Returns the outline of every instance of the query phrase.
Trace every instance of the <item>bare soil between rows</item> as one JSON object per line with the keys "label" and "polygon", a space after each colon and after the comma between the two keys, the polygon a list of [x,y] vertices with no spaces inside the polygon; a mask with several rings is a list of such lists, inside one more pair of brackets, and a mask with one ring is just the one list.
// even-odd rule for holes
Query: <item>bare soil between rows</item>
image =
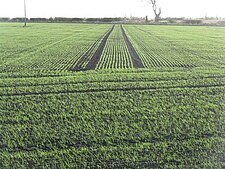
{"label": "bare soil between rows", "polygon": [[122,33],[126,44],[131,57],[133,63],[133,67],[136,68],[144,68],[144,66],[139,56],[131,43],[128,38],[123,27],[122,26],[121,24]]}
{"label": "bare soil between rows", "polygon": [[108,38],[113,30],[115,26],[114,24],[108,33],[107,33],[101,42],[98,48],[89,62],[86,67],[85,70],[94,70],[97,66],[98,63],[100,59],[104,48],[106,44]]}
{"label": "bare soil between rows", "polygon": [[91,53],[95,48],[103,37],[102,35],[97,41],[93,43],[89,49],[84,53],[78,61],[78,62],[74,64],[76,65],[72,65],[69,69],[71,71],[80,71],[85,69],[81,66],[85,63],[85,61],[90,57]]}
{"label": "bare soil between rows", "polygon": [[[69,69],[71,71],[82,71],[91,70],[95,70],[103,52],[105,46],[110,35],[114,29],[115,25],[113,25],[111,29],[105,34],[107,35],[101,37],[94,43],[92,45],[83,55],[76,64],[71,66]],[[135,68],[144,68],[144,66],[139,56],[131,43],[128,38],[123,27],[121,26],[122,34],[128,50],[132,60],[133,66]],[[100,41],[100,44],[92,57],[90,57],[90,56],[92,52],[99,43]],[[82,66],[89,57],[90,59],[86,67],[85,68],[83,67]],[[103,39],[101,38],[103,37]],[[101,40],[102,39],[102,42]]]}

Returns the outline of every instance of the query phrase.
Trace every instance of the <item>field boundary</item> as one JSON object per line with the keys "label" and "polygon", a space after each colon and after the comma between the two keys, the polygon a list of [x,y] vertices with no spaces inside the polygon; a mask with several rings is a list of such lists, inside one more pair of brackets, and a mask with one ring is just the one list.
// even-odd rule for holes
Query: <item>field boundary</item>
{"label": "field boundary", "polygon": [[133,67],[136,68],[144,68],[144,66],[139,56],[131,43],[128,38],[122,25],[120,25],[121,29],[122,29],[122,33],[126,44],[131,57],[133,63]]}
{"label": "field boundary", "polygon": [[86,70],[94,70],[96,67],[100,59],[104,48],[106,44],[108,38],[113,30],[115,26],[114,24],[112,27],[104,37],[100,44],[98,48],[88,63],[85,69]]}

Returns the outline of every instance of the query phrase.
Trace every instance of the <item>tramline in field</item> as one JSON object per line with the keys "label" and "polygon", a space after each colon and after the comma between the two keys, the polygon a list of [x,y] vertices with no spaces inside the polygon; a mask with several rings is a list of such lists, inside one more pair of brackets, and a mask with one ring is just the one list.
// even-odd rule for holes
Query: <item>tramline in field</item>
{"label": "tramline in field", "polygon": [[[9,29],[10,35],[7,41],[3,37],[1,42],[5,42],[2,46],[2,58],[0,71],[3,72],[7,71],[16,72],[20,70],[34,71],[51,70],[61,71],[70,70],[74,71],[79,70],[101,69],[118,68],[130,68],[134,67],[138,68],[163,67],[189,67],[220,66],[224,65],[224,47],[222,44],[223,38],[215,33],[214,28],[206,27],[201,28],[206,32],[208,32],[209,36],[203,36],[198,27],[194,30],[190,27],[175,27],[167,26],[159,27],[155,26],[149,27],[146,26],[116,25],[113,30],[114,25],[67,25],[68,30],[60,31],[64,26],[50,25],[53,28],[48,33],[48,38],[45,38],[47,33],[43,32],[35,33],[42,28],[35,24],[29,28],[16,33],[12,28]],[[26,32],[26,42],[22,39],[25,30]],[[216,31],[223,33],[223,29],[218,27]],[[47,24],[43,29],[48,28]],[[8,38],[7,30],[5,34]],[[14,45],[13,42],[19,42]],[[218,36],[220,38],[213,38]]]}
{"label": "tramline in field", "polygon": [[132,68],[133,66],[132,60],[128,50],[124,39],[122,35],[122,31],[119,25],[116,25],[113,31],[110,35],[106,43],[106,45],[101,56],[101,60],[99,62],[97,66],[98,69],[117,68]]}

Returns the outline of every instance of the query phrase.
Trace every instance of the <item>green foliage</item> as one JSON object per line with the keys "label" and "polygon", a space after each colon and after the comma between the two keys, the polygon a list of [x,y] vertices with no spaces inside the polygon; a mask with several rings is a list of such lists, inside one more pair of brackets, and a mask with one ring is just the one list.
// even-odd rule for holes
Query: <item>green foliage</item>
{"label": "green foliage", "polygon": [[225,30],[221,27],[208,27],[200,26],[202,27],[192,26],[161,26],[125,25],[126,31],[137,52],[141,58],[143,63],[147,67],[185,67],[189,68],[196,67],[206,67],[210,66],[215,67],[224,67],[225,55],[225,45]]}
{"label": "green foliage", "polygon": [[124,39],[122,33],[122,31],[119,25],[116,25],[113,31],[110,35],[108,39],[102,55],[100,60],[97,66],[97,69],[111,69],[115,68],[119,69],[126,68],[131,68],[133,67],[130,54],[129,53]]}
{"label": "green foliage", "polygon": [[[147,69],[134,69],[120,30],[117,25],[108,40],[96,70],[81,72],[66,71],[73,67],[88,49],[108,31],[111,25],[47,24],[29,24],[28,28],[24,29],[16,24],[5,24],[0,24],[1,37],[0,42],[0,163],[0,168],[224,168],[225,135],[225,81],[223,33],[224,29],[217,27],[184,27],[136,26],[124,25],[125,31]],[[91,56],[90,54],[85,62],[80,62],[84,68]],[[97,48],[96,45],[90,53],[94,53]],[[202,31],[208,32],[204,37]]]}
{"label": "green foliage", "polygon": [[85,24],[81,25],[73,24],[62,25],[58,24],[29,24],[29,26],[26,30],[21,27],[18,27],[18,24],[11,24],[0,24],[0,32],[4,34],[4,36],[0,38],[0,46],[1,44],[0,53],[1,53],[0,60],[0,73],[7,72],[30,71],[30,70],[35,71],[60,71],[69,70],[72,66],[76,64],[89,47],[98,39],[109,29],[110,25],[91,25]]}
{"label": "green foliage", "polygon": [[225,121],[223,100],[225,91],[223,71],[194,69],[190,73],[182,70],[160,72],[156,70],[145,70],[134,70],[113,72],[109,71],[96,73],[92,72],[70,74],[52,77],[42,77],[39,73],[38,78],[30,77],[2,78],[0,84],[1,92],[0,129],[1,143],[1,162],[4,167],[12,166],[16,168],[22,168],[30,165],[34,167],[86,167],[114,168],[132,167],[137,168],[183,166],[207,166],[211,165],[222,166],[223,160],[220,154],[223,153]]}

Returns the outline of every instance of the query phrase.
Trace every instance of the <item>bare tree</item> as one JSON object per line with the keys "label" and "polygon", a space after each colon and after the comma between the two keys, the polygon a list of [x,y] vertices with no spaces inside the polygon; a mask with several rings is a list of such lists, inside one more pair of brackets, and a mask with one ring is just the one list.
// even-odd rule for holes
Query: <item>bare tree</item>
{"label": "bare tree", "polygon": [[24,0],[24,16],[25,14],[24,22],[24,26],[25,28],[27,24],[26,11],[26,0]]}
{"label": "bare tree", "polygon": [[155,22],[159,22],[160,17],[161,13],[161,8],[160,8],[157,10],[156,0],[147,0],[147,2],[151,4],[155,15]]}

